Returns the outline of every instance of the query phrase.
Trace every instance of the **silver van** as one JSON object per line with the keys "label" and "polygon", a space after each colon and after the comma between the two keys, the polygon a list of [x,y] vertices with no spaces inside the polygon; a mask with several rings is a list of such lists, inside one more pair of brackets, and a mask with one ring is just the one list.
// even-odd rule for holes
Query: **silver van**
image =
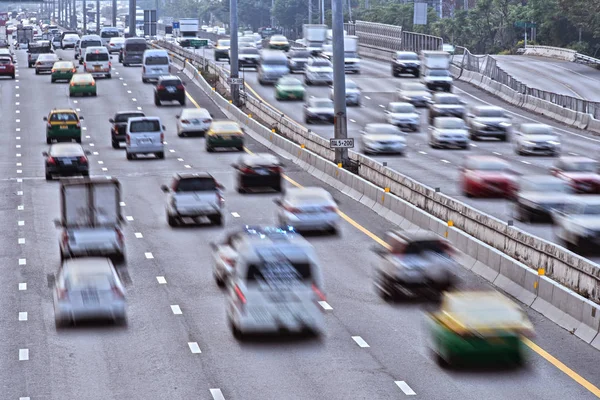
{"label": "silver van", "polygon": [[142,38],[127,38],[124,43],[123,47],[119,55],[119,61],[126,67],[132,64],[141,64],[143,60],[143,55],[148,47],[146,40]]}
{"label": "silver van", "polygon": [[128,160],[131,160],[139,155],[153,154],[160,159],[164,159],[164,132],[165,128],[159,117],[135,117],[129,118],[126,133],[126,156]]}
{"label": "silver van", "polygon": [[158,80],[161,76],[170,74],[170,60],[168,52],[165,50],[151,49],[153,50],[147,50],[143,53],[142,68],[142,81],[145,83],[151,80]]}
{"label": "silver van", "polygon": [[100,35],[102,42],[103,46],[107,46],[110,41],[110,39],[115,37],[119,37],[119,31],[117,27],[103,27],[100,31]]}
{"label": "silver van", "polygon": [[102,41],[99,35],[86,35],[81,37],[79,44],[78,50],[75,55],[79,60],[79,64],[83,65],[84,61],[83,56],[85,55],[87,47],[102,47]]}
{"label": "silver van", "polygon": [[263,50],[261,53],[260,64],[258,70],[258,80],[261,85],[276,83],[282,76],[289,74],[289,70],[287,56],[283,51],[273,50]]}

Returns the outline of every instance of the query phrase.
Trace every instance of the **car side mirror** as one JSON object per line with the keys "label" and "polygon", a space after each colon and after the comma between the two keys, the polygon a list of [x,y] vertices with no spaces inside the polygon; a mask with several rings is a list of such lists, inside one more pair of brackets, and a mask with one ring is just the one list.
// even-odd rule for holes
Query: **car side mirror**
{"label": "car side mirror", "polygon": [[43,121],[48,121],[48,118],[47,117],[43,117]]}
{"label": "car side mirror", "polygon": [[88,150],[85,150],[85,155],[90,156],[88,155],[92,155],[92,152]]}
{"label": "car side mirror", "polygon": [[56,219],[53,221],[56,228],[61,228],[63,225],[61,220],[60,219]]}
{"label": "car side mirror", "polygon": [[166,126],[164,125],[162,125],[162,129],[165,130],[166,130]]}
{"label": "car side mirror", "polygon": [[84,117],[83,116],[79,116],[79,120],[84,120]]}
{"label": "car side mirror", "polygon": [[237,169],[240,167],[236,164],[234,163],[230,165],[232,166],[231,167],[235,169]]}
{"label": "car side mirror", "polygon": [[161,189],[163,192],[168,193],[170,190],[167,185],[163,185],[165,184],[161,185]]}
{"label": "car side mirror", "polygon": [[48,155],[48,152],[44,151],[43,153],[42,151],[42,155],[46,157],[48,157],[49,153]]}
{"label": "car side mirror", "polygon": [[111,117],[108,121],[110,122],[108,123],[115,123],[115,120],[112,118]]}
{"label": "car side mirror", "polygon": [[279,206],[283,205],[282,204],[282,200],[280,199],[273,199],[273,203]]}

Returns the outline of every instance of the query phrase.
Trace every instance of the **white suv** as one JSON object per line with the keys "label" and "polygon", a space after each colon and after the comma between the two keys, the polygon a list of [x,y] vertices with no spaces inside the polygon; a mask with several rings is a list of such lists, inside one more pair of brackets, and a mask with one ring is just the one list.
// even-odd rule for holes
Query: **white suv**
{"label": "white suv", "polygon": [[128,160],[131,160],[139,155],[151,154],[155,154],[157,158],[164,159],[164,131],[166,128],[162,125],[159,117],[136,117],[129,118],[126,133],[126,156]]}
{"label": "white suv", "polygon": [[110,54],[106,47],[87,47],[83,57],[84,63],[84,68],[85,72],[92,74],[94,77],[103,76],[107,78],[111,78],[111,74],[112,66]]}

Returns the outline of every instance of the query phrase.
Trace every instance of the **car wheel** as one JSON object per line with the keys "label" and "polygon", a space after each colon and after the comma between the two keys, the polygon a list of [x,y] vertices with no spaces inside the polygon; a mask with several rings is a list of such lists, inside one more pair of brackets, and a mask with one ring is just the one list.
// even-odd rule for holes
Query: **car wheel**
{"label": "car wheel", "polygon": [[55,318],[55,325],[56,329],[63,329],[71,325],[72,323],[73,322],[69,319],[57,318]]}
{"label": "car wheel", "polygon": [[247,193],[246,189],[241,186],[238,186],[236,190],[237,190],[237,192],[241,194],[245,194]]}
{"label": "car wheel", "polygon": [[214,149],[212,147],[208,146],[206,146],[206,151],[210,153],[214,152]]}
{"label": "car wheel", "polygon": [[39,70],[36,69],[35,74],[38,75],[40,74]]}
{"label": "car wheel", "polygon": [[176,218],[172,216],[168,215],[167,216],[167,221],[169,226],[174,227],[178,225],[178,222]]}
{"label": "car wheel", "polygon": [[225,286],[225,282],[222,278],[215,274],[214,277],[215,277],[215,281],[217,285],[219,288],[223,288]]}
{"label": "car wheel", "polygon": [[76,143],[82,143],[82,141],[81,137],[76,139]]}
{"label": "car wheel", "polygon": [[240,146],[236,147],[236,150],[240,152],[243,152],[244,151],[244,147],[243,146]]}
{"label": "car wheel", "polygon": [[[51,83],[55,83],[55,79],[53,78],[51,78]],[[14,79],[14,76],[13,77]]]}
{"label": "car wheel", "polygon": [[119,142],[112,140],[114,141],[111,141],[112,146],[114,149],[118,149],[120,148],[119,143]]}
{"label": "car wheel", "polygon": [[144,78],[142,78],[142,82],[144,83],[148,83],[148,80]]}
{"label": "car wheel", "polygon": [[52,139],[51,138],[47,138],[46,141],[47,144],[51,144],[52,143]]}
{"label": "car wheel", "polygon": [[219,214],[219,215],[211,217],[210,220],[213,225],[222,226],[223,224],[223,218],[221,214]]}
{"label": "car wheel", "polygon": [[531,221],[531,217],[527,211],[523,209],[523,207],[519,205],[516,205],[517,209],[517,219],[522,222],[529,222]]}
{"label": "car wheel", "polygon": [[112,75],[111,74],[107,74],[106,77],[107,79],[111,79],[112,77]]}
{"label": "car wheel", "polygon": [[232,334],[236,340],[240,341],[244,339],[244,335],[240,329],[232,323],[231,324]]}
{"label": "car wheel", "polygon": [[185,106],[186,104],[186,100],[187,99],[183,98],[179,101],[180,105]]}
{"label": "car wheel", "polygon": [[52,175],[46,172],[45,175],[45,180],[50,181],[48,180],[53,180],[53,179]]}
{"label": "car wheel", "polygon": [[158,152],[157,154],[156,152],[156,157],[159,159],[164,159],[165,157],[165,153],[163,152]]}
{"label": "car wheel", "polygon": [[126,156],[127,160],[132,160],[133,158],[132,154],[128,152],[126,152]]}

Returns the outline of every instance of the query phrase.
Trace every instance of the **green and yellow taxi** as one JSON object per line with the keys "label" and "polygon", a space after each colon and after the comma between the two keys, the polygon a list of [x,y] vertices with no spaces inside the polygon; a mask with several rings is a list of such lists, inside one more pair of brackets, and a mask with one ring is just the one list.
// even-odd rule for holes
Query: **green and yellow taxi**
{"label": "green and yellow taxi", "polygon": [[289,51],[289,50],[291,46],[288,40],[285,36],[281,35],[275,35],[270,38],[269,43],[269,47],[270,49],[279,50]]}
{"label": "green and yellow taxi", "polygon": [[88,73],[74,74],[70,82],[69,93],[70,97],[78,95],[85,96],[83,95],[97,96],[96,84],[95,80],[91,74]]}
{"label": "green and yellow taxi", "polygon": [[519,366],[522,362],[522,337],[533,336],[533,326],[524,312],[519,306],[498,292],[492,291],[472,291],[468,292],[448,292],[443,295],[440,310],[426,315],[431,337],[433,349],[436,354],[438,363],[442,366],[449,366],[471,362],[488,363],[511,362]]}
{"label": "green and yellow taxi", "polygon": [[288,76],[284,76],[278,80],[275,86],[275,94],[276,100],[304,100],[305,94],[305,89],[302,82],[298,79]]}
{"label": "green and yellow taxi", "polygon": [[70,81],[73,76],[77,71],[77,67],[70,61],[59,61],[54,63],[51,72],[51,81],[52,83],[63,80],[64,81]]}
{"label": "green and yellow taxi", "polygon": [[71,141],[75,140],[77,143],[81,143],[81,122],[84,118],[77,113],[74,109],[53,109],[43,120],[47,122],[46,133],[46,140],[47,144],[50,144],[54,141]]}
{"label": "green and yellow taxi", "polygon": [[224,58],[229,60],[230,40],[226,39],[222,39],[218,40],[215,47],[214,48],[214,58],[217,62]]}
{"label": "green and yellow taxi", "polygon": [[244,129],[239,126],[239,124],[233,121],[225,120],[216,120],[211,123],[211,125],[205,136],[206,150],[208,152],[212,152],[217,148],[234,148],[239,151],[243,151],[244,145]]}

